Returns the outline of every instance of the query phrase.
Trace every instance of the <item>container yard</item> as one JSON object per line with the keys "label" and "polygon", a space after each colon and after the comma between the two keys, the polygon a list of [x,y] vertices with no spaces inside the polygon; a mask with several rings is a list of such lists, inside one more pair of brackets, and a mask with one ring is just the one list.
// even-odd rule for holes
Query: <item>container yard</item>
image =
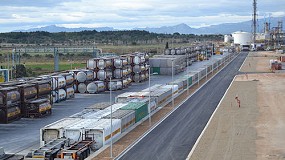
{"label": "container yard", "polygon": [[[101,97],[108,94],[108,90],[114,91],[114,96],[116,96],[115,103],[110,106],[110,102],[105,102],[84,107],[82,110],[68,116],[68,118],[64,118],[40,128],[40,143],[42,147],[58,139],[65,138],[69,138],[69,145],[76,145],[86,140],[90,140],[87,149],[96,151],[105,145],[110,143],[110,138],[117,140],[122,132],[129,131],[130,127],[144,120],[148,114],[154,112],[171,101],[171,97],[177,95],[187,88],[187,82],[189,88],[194,83],[196,83],[199,79],[195,81],[195,76],[189,72],[189,74],[177,75],[174,82],[170,82],[166,79],[163,81],[156,79],[163,84],[155,84],[150,86],[150,88],[146,87],[146,82],[140,81],[145,87],[140,89],[142,91],[128,92],[122,90],[127,90],[130,82],[129,79],[133,79],[137,75],[144,73],[146,77],[148,72],[146,65],[140,66],[145,60],[140,56],[130,56],[131,76],[124,79],[117,79],[112,75],[111,81],[107,80],[107,75],[104,80],[100,81],[97,76],[99,71],[105,67],[104,70],[113,68],[115,72],[115,70],[127,62],[117,60],[116,64],[117,68],[114,69],[114,60],[109,65],[110,58],[104,58],[103,62],[108,64],[101,64],[97,67],[91,70],[73,70],[66,73],[49,76],[41,76],[42,84],[39,80],[30,82],[35,88],[37,95],[45,95],[52,93],[52,100],[50,104],[55,101],[55,105],[60,105],[68,102],[67,97],[71,98],[74,96],[68,96],[68,86],[73,86],[74,92],[93,94],[97,94]],[[29,107],[33,112],[32,117],[40,117],[40,111],[49,110],[51,114],[51,105],[47,105],[48,99],[39,99],[33,100]],[[205,68],[201,71],[199,67],[194,65],[200,74],[200,79],[206,76]],[[58,157],[66,157],[69,149],[65,148],[57,152],[62,154]],[[111,116],[113,121],[113,136],[110,136],[111,133],[109,124]],[[41,90],[37,89],[39,85],[44,85],[45,87],[50,89],[50,91]],[[76,100],[78,96],[83,98],[85,94],[77,94],[72,101]],[[85,84],[85,90],[81,92],[80,84]],[[44,83],[44,79],[51,78],[51,83]],[[217,60],[217,66],[221,65],[222,61]],[[90,78],[87,80],[88,71],[94,73],[89,72]],[[111,109],[113,113],[110,115]],[[88,155],[91,153],[88,150]],[[72,82],[72,77],[74,77]]]}

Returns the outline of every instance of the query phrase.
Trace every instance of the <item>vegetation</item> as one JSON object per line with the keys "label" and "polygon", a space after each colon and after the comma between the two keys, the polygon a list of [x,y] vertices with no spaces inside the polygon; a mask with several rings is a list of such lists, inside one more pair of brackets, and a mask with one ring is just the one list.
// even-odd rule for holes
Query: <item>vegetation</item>
{"label": "vegetation", "polygon": [[152,33],[145,31],[132,30],[130,31],[106,31],[98,32],[95,30],[91,31],[71,32],[50,33],[42,31],[32,32],[20,32],[0,33],[0,43],[19,44],[48,45],[46,46],[63,45],[69,46],[80,45],[108,44],[117,45],[128,45],[151,44],[157,44],[163,42],[170,41],[168,42],[174,41],[174,43],[187,43],[191,41],[212,40],[220,40],[224,37],[221,35],[204,35],[182,34],[177,33],[171,34],[162,34]]}

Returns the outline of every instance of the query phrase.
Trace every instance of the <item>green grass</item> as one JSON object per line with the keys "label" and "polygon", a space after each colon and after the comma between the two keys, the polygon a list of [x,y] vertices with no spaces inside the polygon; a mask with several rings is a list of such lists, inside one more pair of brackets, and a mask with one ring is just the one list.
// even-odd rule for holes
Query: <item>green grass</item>
{"label": "green grass", "polygon": [[[27,63],[25,64],[26,68],[30,68],[34,71],[38,72],[42,71],[49,72],[53,72],[54,70],[54,66],[53,62],[48,62],[46,63]],[[80,68],[85,68],[86,66],[86,64],[80,63],[72,63],[74,64],[66,63],[63,62],[59,64],[59,70],[61,71],[73,69]]]}

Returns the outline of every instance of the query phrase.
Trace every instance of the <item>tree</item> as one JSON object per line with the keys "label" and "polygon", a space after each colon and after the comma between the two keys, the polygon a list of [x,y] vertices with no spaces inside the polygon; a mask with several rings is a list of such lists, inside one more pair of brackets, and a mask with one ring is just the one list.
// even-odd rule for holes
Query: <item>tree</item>
{"label": "tree", "polygon": [[27,77],[27,73],[26,68],[23,64],[17,64],[16,67],[16,78]]}

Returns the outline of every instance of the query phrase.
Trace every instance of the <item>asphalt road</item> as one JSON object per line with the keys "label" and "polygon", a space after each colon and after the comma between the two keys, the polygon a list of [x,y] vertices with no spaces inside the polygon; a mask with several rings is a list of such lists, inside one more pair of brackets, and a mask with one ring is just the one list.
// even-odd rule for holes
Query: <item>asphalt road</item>
{"label": "asphalt road", "polygon": [[195,142],[201,133],[225,92],[226,91],[235,75],[238,74],[238,70],[244,61],[248,53],[242,53],[210,81],[191,97],[182,105],[160,124],[137,144],[126,153],[121,159],[126,160],[131,160],[135,159],[144,160],[177,160],[186,159],[189,153]]}
{"label": "asphalt road", "polygon": [[[54,104],[51,116],[46,117],[37,119],[33,119],[23,118],[20,120],[13,122],[9,124],[0,124],[0,147],[4,147],[5,151],[8,153],[21,153],[25,154],[31,149],[39,148],[40,128],[46,125],[56,121],[62,118],[67,117],[78,112],[82,111],[84,108],[96,103],[109,101],[109,92],[105,92],[101,94],[76,94],[75,98],[56,104]],[[126,89],[112,92],[113,99],[119,94],[129,91],[139,91],[148,87],[148,81],[141,83],[134,83]],[[171,81],[171,76],[153,75],[151,78],[151,85],[158,84],[165,84]],[[189,71],[194,71],[198,68],[200,68],[207,64],[211,64],[211,61],[205,61],[201,62],[198,62],[189,67]],[[213,57],[214,61],[223,57],[224,56],[218,55]],[[184,74],[186,73],[181,73],[174,76],[174,79]]]}

